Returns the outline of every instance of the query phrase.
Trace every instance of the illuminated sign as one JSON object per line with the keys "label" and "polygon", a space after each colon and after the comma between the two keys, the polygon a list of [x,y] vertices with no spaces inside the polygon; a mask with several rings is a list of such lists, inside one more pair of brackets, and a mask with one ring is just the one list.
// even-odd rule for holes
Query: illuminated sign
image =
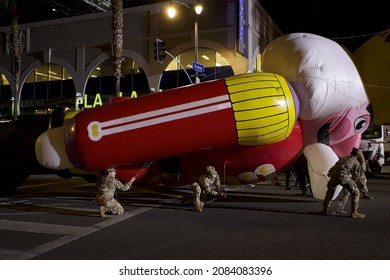
{"label": "illuminated sign", "polygon": [[[88,109],[98,107],[96,106],[101,106],[103,105],[103,101],[100,93],[97,93],[94,98],[93,101],[93,103],[89,103],[89,95],[85,94],[84,97],[79,96],[79,97],[76,98],[76,111],[84,109]],[[130,98],[137,98],[138,96],[137,92],[136,91],[132,91]],[[122,93],[121,91],[119,96],[122,97]]]}
{"label": "illuminated sign", "polygon": [[84,107],[85,109],[92,108],[103,105],[102,98],[101,100],[101,96],[98,92],[95,96],[94,100],[93,105],[88,104],[88,96],[86,93],[84,96]]}
{"label": "illuminated sign", "polygon": [[239,0],[238,3],[238,48],[238,52],[245,54],[245,0]]}

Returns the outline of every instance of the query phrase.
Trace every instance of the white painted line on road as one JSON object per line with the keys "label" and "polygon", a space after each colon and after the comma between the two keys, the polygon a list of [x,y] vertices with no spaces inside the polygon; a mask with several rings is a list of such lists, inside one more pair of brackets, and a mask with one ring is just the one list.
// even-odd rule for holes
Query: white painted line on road
{"label": "white painted line on road", "polygon": [[4,249],[0,249],[0,260],[26,260],[30,259],[35,256],[30,254],[23,251],[14,250]]}
{"label": "white painted line on road", "polygon": [[66,235],[75,233],[83,229],[85,227],[77,226],[72,226],[56,224],[52,224],[32,222],[15,221],[7,220],[0,220],[0,230],[11,230],[16,231],[31,232],[40,233]]}
{"label": "white painted line on road", "polygon": [[18,222],[3,220],[0,221],[0,229],[15,230],[17,231],[34,232],[66,235],[55,240],[36,247],[28,251],[18,251],[14,250],[0,249],[0,257],[5,256],[1,259],[20,260],[30,259],[42,254],[50,251],[68,243],[110,226],[130,218],[148,211],[154,209],[150,207],[143,207],[125,213],[121,215],[110,218],[104,218],[104,221],[98,223],[88,227],[73,226],[46,224],[42,223]]}

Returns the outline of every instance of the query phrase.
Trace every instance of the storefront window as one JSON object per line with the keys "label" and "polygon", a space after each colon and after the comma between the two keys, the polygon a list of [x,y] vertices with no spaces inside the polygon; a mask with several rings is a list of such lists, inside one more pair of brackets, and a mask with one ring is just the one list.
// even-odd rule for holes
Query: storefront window
{"label": "storefront window", "polygon": [[44,64],[34,70],[27,78],[22,88],[20,99],[20,115],[39,114],[45,114],[50,113],[55,108],[61,105],[67,106],[71,108],[74,107],[75,89],[72,78],[67,70],[59,65],[55,64]]}
{"label": "storefront window", "polygon": [[260,54],[259,53],[256,57],[256,61],[254,63],[254,72],[262,72],[262,55]]}
{"label": "storefront window", "polygon": [[[88,96],[88,99],[94,99],[97,93],[101,96],[103,102],[110,97],[115,96],[115,83],[113,58],[109,58],[98,65],[92,73],[87,83],[85,94]],[[148,94],[149,92],[149,88],[147,78],[141,66],[137,62],[132,59],[125,57],[122,63],[121,71],[122,75],[120,83],[120,87],[121,95],[133,98]]]}
{"label": "storefront window", "polygon": [[12,95],[9,82],[5,76],[6,75],[4,75],[0,73],[1,77],[0,84],[0,117],[6,117],[11,116],[11,111],[12,103],[11,101]]}
{"label": "storefront window", "polygon": [[[192,69],[192,64],[195,59],[195,54],[194,49],[190,49],[176,56],[168,65],[164,73],[161,81],[160,88],[164,90],[195,83],[194,78],[195,73]],[[197,73],[201,82],[223,78],[234,75],[233,71],[228,61],[219,53],[211,49],[203,48],[199,48],[198,53],[198,63],[204,65],[205,73]]]}

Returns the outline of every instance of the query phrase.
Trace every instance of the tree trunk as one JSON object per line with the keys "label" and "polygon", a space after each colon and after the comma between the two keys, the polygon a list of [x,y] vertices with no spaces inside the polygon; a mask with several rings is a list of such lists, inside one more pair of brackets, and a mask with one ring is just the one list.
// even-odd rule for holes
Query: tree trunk
{"label": "tree trunk", "polygon": [[20,77],[21,55],[22,48],[20,30],[19,28],[17,11],[16,4],[13,0],[11,3],[11,19],[12,23],[11,28],[11,53],[13,64],[13,75],[15,83],[14,91],[13,96],[14,100],[13,105],[13,111],[14,119],[16,120],[19,114],[19,108],[20,100],[19,102],[20,96],[19,97]]}
{"label": "tree trunk", "polygon": [[115,88],[115,95],[118,96],[120,95],[120,80],[122,76],[121,67],[123,59],[122,55],[123,43],[123,0],[111,0],[112,8],[113,12],[112,19],[113,39],[114,63],[114,75],[116,79]]}

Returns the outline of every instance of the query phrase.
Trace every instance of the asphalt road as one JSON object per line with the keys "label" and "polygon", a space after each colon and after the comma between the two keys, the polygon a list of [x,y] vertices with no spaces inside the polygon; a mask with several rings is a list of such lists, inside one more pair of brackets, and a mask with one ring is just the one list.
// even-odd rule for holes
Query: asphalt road
{"label": "asphalt road", "polygon": [[[145,189],[138,188],[118,193],[118,199],[127,211],[121,216],[108,215],[105,219],[99,216],[98,209],[93,200],[95,193],[94,185],[87,183],[80,178],[62,179],[54,175],[31,176],[14,195],[0,198],[0,260],[210,260],[390,260],[390,177],[370,178],[367,185],[374,200],[361,200],[359,210],[368,216],[364,219],[352,219],[346,214],[318,215],[323,202],[308,196],[303,196],[295,186],[289,191],[266,182],[254,187],[240,186],[227,186],[227,199],[208,202],[202,213],[194,212],[188,202],[183,203],[182,198],[190,195],[188,187]],[[337,206],[337,201],[332,204],[333,211]]]}

